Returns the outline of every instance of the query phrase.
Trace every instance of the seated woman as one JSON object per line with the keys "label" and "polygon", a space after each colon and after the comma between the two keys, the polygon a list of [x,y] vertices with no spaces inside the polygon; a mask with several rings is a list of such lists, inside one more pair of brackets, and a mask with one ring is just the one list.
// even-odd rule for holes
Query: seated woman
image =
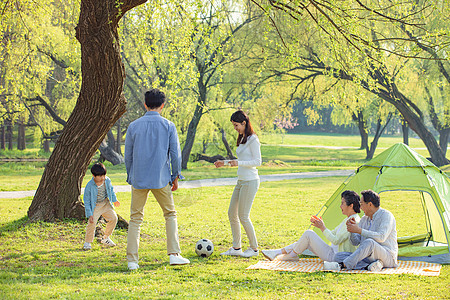
{"label": "seated woman", "polygon": [[340,206],[342,213],[347,216],[333,231],[327,229],[322,219],[314,216],[310,219],[312,225],[322,230],[323,234],[332,244],[331,246],[324,242],[314,231],[310,230],[305,231],[298,241],[290,245],[280,249],[266,250],[262,250],[263,255],[270,260],[274,260],[275,259],[285,261],[298,261],[298,256],[308,249],[324,261],[334,261],[335,253],[340,252],[353,252],[357,249],[352,244],[350,240],[350,234],[347,230],[346,222],[353,217],[358,224],[360,219],[358,214],[360,211],[360,197],[356,192],[346,190],[341,195],[342,201]]}

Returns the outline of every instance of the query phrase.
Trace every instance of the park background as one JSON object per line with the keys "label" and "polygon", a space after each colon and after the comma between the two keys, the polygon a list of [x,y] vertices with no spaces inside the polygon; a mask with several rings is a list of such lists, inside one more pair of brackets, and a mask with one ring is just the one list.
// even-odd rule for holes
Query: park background
{"label": "park background", "polygon": [[[141,270],[128,273],[125,261],[126,229],[117,229],[114,238],[119,247],[103,250],[99,245],[89,252],[81,252],[85,224],[81,193],[90,175],[84,176],[93,161],[104,161],[114,185],[124,185],[126,176],[123,160],[123,143],[129,123],[144,114],[142,94],[151,87],[160,88],[168,95],[168,103],[162,114],[176,124],[182,148],[184,176],[189,180],[235,176],[236,169],[227,168],[216,170],[211,163],[214,159],[234,156],[236,135],[229,121],[230,114],[238,108],[248,112],[262,144],[263,165],[259,169],[261,174],[340,170],[353,170],[394,143],[404,142],[449,173],[447,151],[450,126],[448,95],[450,83],[448,52],[450,5],[448,1],[294,1],[290,3],[275,1],[102,1],[35,1],[18,0],[1,3],[0,99],[0,191],[37,190],[36,196],[17,199],[0,199],[0,297],[7,299],[42,298],[191,298],[448,298],[450,268],[443,266],[440,277],[355,275],[320,273],[308,274],[245,270],[255,259],[221,258],[216,254],[229,247],[231,235],[226,214],[232,187],[202,187],[178,190],[174,196],[178,210],[181,247],[193,264],[179,268],[167,264],[162,216],[154,202],[148,202],[141,241]],[[346,177],[330,177],[262,183],[251,214],[262,250],[294,242],[309,225],[309,216],[317,211]],[[394,202],[385,207],[397,212],[400,234],[413,234],[418,226],[414,210],[399,210]],[[210,259],[196,258],[193,247],[199,238],[210,238],[217,250]],[[122,206],[116,210],[126,220],[129,215],[130,193],[118,193]]]}

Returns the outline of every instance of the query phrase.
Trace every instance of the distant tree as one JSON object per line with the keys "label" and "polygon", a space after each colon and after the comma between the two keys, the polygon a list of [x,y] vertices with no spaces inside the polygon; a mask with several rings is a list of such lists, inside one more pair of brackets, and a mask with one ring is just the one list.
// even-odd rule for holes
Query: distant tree
{"label": "distant tree", "polygon": [[[298,81],[312,80],[321,74],[341,80],[351,81],[395,107],[400,112],[410,128],[415,131],[425,144],[435,165],[443,165],[449,163],[443,151],[426,125],[425,112],[412,98],[414,94],[409,95],[407,90],[403,90],[405,72],[403,68],[407,60],[430,59],[447,63],[448,59],[442,59],[448,45],[448,29],[446,17],[450,11],[449,1],[396,1],[370,1],[346,0],[335,2],[310,0],[287,2],[270,0],[266,2],[276,10],[298,21],[297,27],[304,29],[303,33],[290,27],[280,35],[284,42],[285,50],[280,50],[282,56],[291,56],[293,65],[287,69],[298,77]],[[297,40],[304,49],[294,51],[284,39],[298,34]],[[435,58],[417,45],[418,40],[431,49],[438,49],[440,54]],[[398,28],[402,27],[408,31],[421,32],[417,35],[409,36]],[[259,6],[267,11],[267,6]],[[260,1],[253,1],[259,5]],[[305,36],[305,32],[312,33]],[[301,76],[294,72],[301,72]]]}

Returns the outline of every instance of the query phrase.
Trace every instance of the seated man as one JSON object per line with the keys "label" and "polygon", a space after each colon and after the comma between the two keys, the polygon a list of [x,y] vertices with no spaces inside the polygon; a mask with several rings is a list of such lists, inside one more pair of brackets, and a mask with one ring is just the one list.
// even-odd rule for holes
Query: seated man
{"label": "seated man", "polygon": [[380,271],[383,267],[398,267],[397,261],[398,249],[397,241],[396,222],[394,216],[388,211],[380,207],[380,198],[378,194],[371,190],[361,191],[360,207],[365,213],[358,225],[352,218],[347,221],[347,230],[351,233],[350,240],[353,245],[359,245],[359,248],[354,252],[341,252],[337,253],[334,262],[324,262],[324,270],[340,271],[342,268],[353,269],[366,269],[370,271],[376,272]]}

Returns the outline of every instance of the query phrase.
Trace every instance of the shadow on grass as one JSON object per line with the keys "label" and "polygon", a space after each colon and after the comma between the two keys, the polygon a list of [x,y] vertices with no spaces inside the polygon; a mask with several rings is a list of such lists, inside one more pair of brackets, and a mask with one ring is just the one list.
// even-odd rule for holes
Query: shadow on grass
{"label": "shadow on grass", "polygon": [[2,226],[0,226],[0,234],[4,232],[12,232],[17,231],[22,227],[28,223],[28,216],[25,216],[21,218],[5,224]]}
{"label": "shadow on grass", "polygon": [[139,264],[141,268],[132,271],[128,269],[125,255],[121,258],[105,257],[102,250],[96,250],[97,254],[88,257],[82,254],[89,252],[78,248],[72,248],[63,250],[34,251],[19,253],[15,253],[2,257],[1,260],[5,265],[0,268],[4,276],[0,275],[0,282],[9,280],[12,276],[16,282],[19,281],[25,283],[38,279],[41,284],[54,282],[55,279],[62,280],[73,279],[82,277],[101,276],[104,274],[115,274],[134,275],[139,274],[143,275],[150,274],[169,268],[176,273],[182,273],[186,271],[186,266],[181,265],[171,266],[168,260],[156,260],[148,261],[142,260]]}
{"label": "shadow on grass", "polygon": [[15,232],[20,230],[24,227],[28,225],[37,224],[51,224],[64,223],[62,224],[75,223],[84,224],[88,221],[86,220],[80,220],[72,218],[66,218],[62,220],[58,220],[53,222],[39,221],[34,222],[30,222],[28,216],[25,216],[17,220],[12,221],[1,226],[0,227],[0,234],[4,232]]}

